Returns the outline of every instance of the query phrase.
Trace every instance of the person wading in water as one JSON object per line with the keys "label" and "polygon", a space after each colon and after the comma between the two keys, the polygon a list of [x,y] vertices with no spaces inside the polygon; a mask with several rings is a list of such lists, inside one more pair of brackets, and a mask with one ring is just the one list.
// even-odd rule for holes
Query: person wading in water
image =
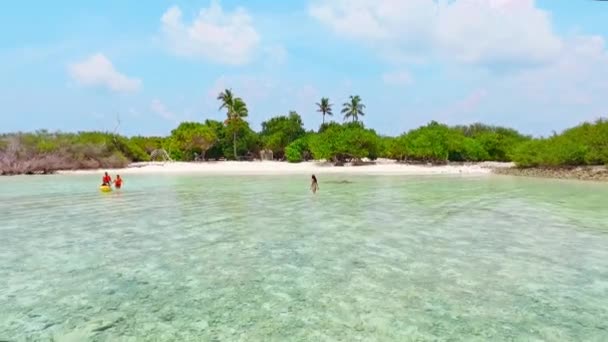
{"label": "person wading in water", "polygon": [[114,183],[116,189],[120,189],[122,185],[123,181],[121,177],[119,176],[121,175],[117,175],[115,180]]}
{"label": "person wading in water", "polygon": [[311,186],[310,188],[313,193],[316,193],[317,190],[319,190],[319,188],[316,176],[313,173],[312,177],[312,181]]}
{"label": "person wading in water", "polygon": [[111,186],[111,178],[106,171],[104,175],[102,178],[102,186]]}

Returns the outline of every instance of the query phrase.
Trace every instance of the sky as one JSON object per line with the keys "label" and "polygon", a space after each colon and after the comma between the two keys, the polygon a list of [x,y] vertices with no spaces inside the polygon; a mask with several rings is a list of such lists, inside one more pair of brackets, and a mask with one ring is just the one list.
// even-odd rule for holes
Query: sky
{"label": "sky", "polygon": [[43,129],[67,131],[112,130],[120,119],[119,133],[127,135],[166,135],[182,121],[224,120],[216,96],[227,87],[248,103],[250,124],[257,130],[263,120],[295,110],[302,116],[307,129],[316,129],[323,120],[314,103],[327,96],[334,105],[334,121],[341,121],[340,108],[350,95],[359,95],[366,106],[363,123],[382,134],[396,135],[434,120],[450,124],[485,123],[513,127],[527,134],[544,135],[608,115],[608,2],[587,0],[247,0],[164,1],[160,0],[52,1],[7,1],[0,12],[0,92],[0,132],[27,131]]}

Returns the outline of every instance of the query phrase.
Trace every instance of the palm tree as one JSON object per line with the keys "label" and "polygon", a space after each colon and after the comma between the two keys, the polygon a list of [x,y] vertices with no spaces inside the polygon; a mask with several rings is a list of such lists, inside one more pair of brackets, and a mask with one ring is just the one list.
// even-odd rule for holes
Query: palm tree
{"label": "palm tree", "polygon": [[344,121],[352,116],[353,122],[358,121],[359,115],[364,116],[363,110],[366,106],[361,102],[361,98],[357,95],[353,96],[351,94],[350,98],[350,102],[345,102],[341,111],[342,114],[344,114]]}
{"label": "palm tree", "polygon": [[231,111],[234,100],[234,98],[231,89],[226,89],[218,95],[217,100],[220,100],[222,103],[218,110],[227,109],[228,113],[229,116]]}
{"label": "palm tree", "polygon": [[321,99],[320,103],[315,103],[318,107],[317,112],[318,112],[322,113],[323,117],[323,125],[324,123],[325,115],[333,116],[332,109],[332,104],[329,103],[329,99],[325,97],[321,98]]}
{"label": "palm tree", "polygon": [[224,124],[233,126],[233,149],[235,161],[237,158],[237,150],[236,146],[237,132],[237,125],[241,122],[242,118],[248,116],[248,110],[245,102],[239,97],[235,97],[230,89],[226,89],[218,95],[217,99],[221,101],[220,110],[225,108],[227,111],[227,119]]}

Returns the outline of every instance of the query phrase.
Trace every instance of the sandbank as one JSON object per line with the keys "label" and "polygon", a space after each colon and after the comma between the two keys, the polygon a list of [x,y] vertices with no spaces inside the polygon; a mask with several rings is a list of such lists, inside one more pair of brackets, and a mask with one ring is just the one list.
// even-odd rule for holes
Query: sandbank
{"label": "sandbank", "polygon": [[381,175],[435,175],[439,174],[468,175],[482,175],[491,174],[494,168],[511,167],[512,163],[497,163],[491,162],[460,164],[439,165],[441,166],[396,163],[391,160],[377,160],[374,164],[354,166],[350,165],[336,166],[326,162],[313,161],[298,163],[291,163],[276,161],[218,161],[196,162],[156,162],[134,163],[125,168],[117,169],[79,170],[59,171],[58,174],[94,174],[106,171],[112,174],[204,174],[247,175],[269,175],[292,174],[358,174]]}

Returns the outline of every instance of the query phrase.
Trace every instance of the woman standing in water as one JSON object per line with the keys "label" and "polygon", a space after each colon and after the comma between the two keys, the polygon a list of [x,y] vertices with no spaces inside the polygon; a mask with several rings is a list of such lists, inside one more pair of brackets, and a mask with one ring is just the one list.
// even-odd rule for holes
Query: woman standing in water
{"label": "woman standing in water", "polygon": [[121,175],[116,175],[116,178],[114,182],[115,186],[116,189],[120,189],[122,185],[123,181],[121,177],[119,176]]}
{"label": "woman standing in water", "polygon": [[312,176],[312,181],[311,186],[310,188],[313,193],[316,193],[317,190],[319,190],[319,188],[317,180],[314,174]]}

